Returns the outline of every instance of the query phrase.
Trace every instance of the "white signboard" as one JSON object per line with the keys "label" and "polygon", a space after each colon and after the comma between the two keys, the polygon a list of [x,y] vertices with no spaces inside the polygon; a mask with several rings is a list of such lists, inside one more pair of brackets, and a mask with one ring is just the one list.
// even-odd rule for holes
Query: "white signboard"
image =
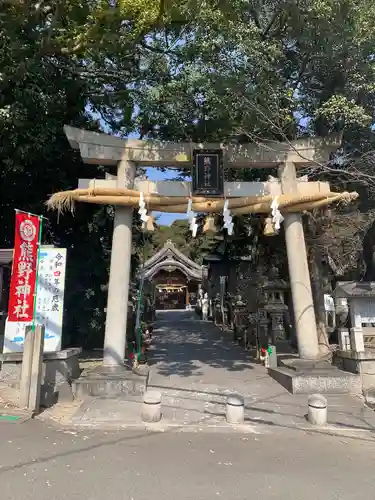
{"label": "white signboard", "polygon": [[370,300],[366,299],[358,299],[355,304],[355,310],[357,315],[360,315],[361,319],[361,323],[364,324],[371,323],[369,324],[375,323],[375,299]]}
{"label": "white signboard", "polygon": [[[45,324],[45,330],[44,352],[52,352],[59,351],[61,347],[63,312],[65,282],[66,262],[66,249],[47,247],[41,247],[39,258],[37,295],[36,302],[36,315],[35,320],[36,324]],[[31,325],[31,323],[6,322],[3,353],[22,352],[24,342],[26,326]]]}
{"label": "white signboard", "polygon": [[65,284],[66,260],[66,249],[52,248],[42,248],[40,254],[38,273],[38,281],[36,307],[36,323],[45,325],[45,329],[44,352],[50,352],[60,351],[61,347],[64,296]]}

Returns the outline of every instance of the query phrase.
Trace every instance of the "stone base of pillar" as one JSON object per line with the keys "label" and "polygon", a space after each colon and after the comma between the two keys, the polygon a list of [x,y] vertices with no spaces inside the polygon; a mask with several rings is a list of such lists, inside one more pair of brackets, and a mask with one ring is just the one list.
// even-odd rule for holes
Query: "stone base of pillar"
{"label": "stone base of pillar", "polygon": [[337,367],[333,366],[328,362],[320,361],[310,361],[297,358],[285,360],[280,359],[280,366],[276,368],[268,368],[268,374],[278,382],[292,394],[308,394],[315,393],[338,394],[362,394],[362,383],[361,376],[341,370]]}
{"label": "stone base of pillar", "polygon": [[72,387],[75,398],[79,399],[83,399],[88,396],[98,397],[103,396],[109,397],[128,396],[142,396],[147,388],[149,377],[149,373],[135,373],[127,367],[109,367],[101,366],[91,370],[84,371],[78,379],[74,381]]}

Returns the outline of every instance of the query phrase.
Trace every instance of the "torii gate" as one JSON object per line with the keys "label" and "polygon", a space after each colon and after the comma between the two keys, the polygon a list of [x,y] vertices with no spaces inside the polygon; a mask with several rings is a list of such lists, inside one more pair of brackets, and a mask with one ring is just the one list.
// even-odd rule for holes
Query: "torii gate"
{"label": "torii gate", "polygon": [[[297,179],[296,168],[328,162],[330,153],[336,150],[340,143],[339,138],[319,139],[303,139],[287,143],[278,143],[255,145],[234,145],[179,143],[117,138],[106,134],[87,131],[65,126],[64,130],[71,146],[79,151],[85,163],[106,165],[116,167],[118,175],[99,180],[79,179],[79,188],[115,188],[119,191],[124,188],[135,189],[140,192],[172,197],[189,197],[191,190],[189,182],[162,181],[158,182],[136,180],[136,166],[171,167],[180,168],[192,165],[192,154],[195,149],[222,149],[224,165],[228,168],[263,168],[278,167],[278,179],[273,182],[226,182],[224,188],[224,193],[227,198],[296,194],[307,196],[324,195],[328,198],[330,191],[328,183],[302,181]],[[116,204],[113,233],[104,346],[103,366],[114,369],[123,365],[126,341],[127,311],[132,240],[132,207]],[[296,330],[300,357],[306,359],[316,359],[319,355],[319,350],[315,315],[301,213],[283,213],[291,290],[294,309]],[[95,203],[95,199],[85,195],[82,200]]]}

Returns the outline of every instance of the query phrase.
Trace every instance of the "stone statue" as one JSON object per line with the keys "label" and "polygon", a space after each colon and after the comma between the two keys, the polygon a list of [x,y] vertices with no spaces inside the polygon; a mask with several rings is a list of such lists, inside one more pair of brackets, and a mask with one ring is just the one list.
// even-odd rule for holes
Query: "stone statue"
{"label": "stone statue", "polygon": [[201,287],[198,289],[198,293],[197,304],[200,309],[202,309],[203,293],[203,291]]}
{"label": "stone statue", "polygon": [[237,295],[235,305],[235,307],[240,307],[240,308],[245,306],[246,305],[244,301],[243,302],[242,297],[241,295]]}
{"label": "stone statue", "polygon": [[202,301],[202,318],[205,322],[206,321],[208,320],[209,304],[208,293],[205,293],[203,298]]}

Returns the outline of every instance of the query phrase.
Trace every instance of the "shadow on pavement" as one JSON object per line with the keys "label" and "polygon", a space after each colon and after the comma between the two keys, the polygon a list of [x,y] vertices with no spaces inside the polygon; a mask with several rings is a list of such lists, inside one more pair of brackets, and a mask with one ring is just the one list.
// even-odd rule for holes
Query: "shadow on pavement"
{"label": "shadow on pavement", "polygon": [[198,376],[204,376],[204,365],[213,368],[221,368],[229,372],[240,372],[251,370],[255,361],[251,359],[246,351],[232,342],[230,338],[224,337],[221,331],[210,322],[205,322],[201,320],[193,313],[189,311],[164,311],[157,314],[157,322],[154,334],[154,342],[149,354],[149,364],[156,366],[156,373],[166,377],[177,375],[181,377]]}

